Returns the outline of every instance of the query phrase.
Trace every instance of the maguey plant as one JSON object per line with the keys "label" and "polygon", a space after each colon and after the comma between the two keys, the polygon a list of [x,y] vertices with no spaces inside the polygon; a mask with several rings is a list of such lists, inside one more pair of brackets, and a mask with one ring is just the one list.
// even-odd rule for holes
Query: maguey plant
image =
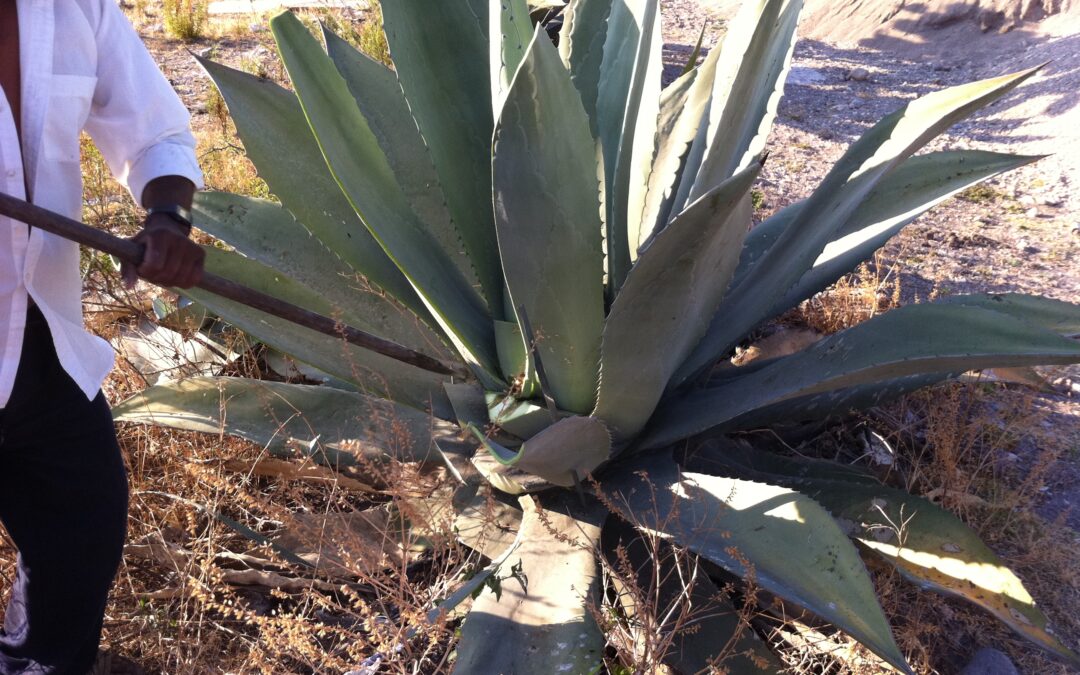
{"label": "maguey plant", "polygon": [[[1080,363],[1080,306],[1026,295],[965,295],[894,309],[785,357],[714,369],[767,322],[848,275],[918,215],[962,189],[1038,158],[972,150],[915,153],[954,123],[1009,93],[1036,72],[1031,70],[945,89],[909,102],[856,140],[808,198],[753,226],[750,196],[790,64],[801,1],[748,0],[704,60],[661,89],[662,47],[658,0],[570,0],[556,46],[531,20],[525,0],[392,0],[382,6],[394,69],[374,62],[328,31],[322,44],[289,12],[270,22],[293,91],[205,59],[202,63],[226,101],[246,150],[277,202],[213,192],[198,197],[197,224],[233,249],[209,251],[210,270],[457,365],[458,377],[432,374],[196,291],[192,298],[257,339],[325,374],[325,385],[306,385],[233,378],[194,378],[153,387],[118,407],[117,419],[240,435],[272,449],[342,466],[392,455],[403,462],[443,462],[459,482],[460,537],[493,560],[444,610],[481,588],[462,624],[454,662],[459,673],[590,673],[600,669],[606,639],[597,622],[599,554],[619,548],[611,532],[647,532],[765,593],[792,602],[850,635],[900,671],[910,672],[874,592],[863,558],[890,565],[922,589],[958,596],[982,607],[1041,648],[1077,664],[1015,575],[956,516],[849,466],[788,458],[726,440],[729,434],[859,409],[977,368]],[[665,659],[680,672],[699,672],[730,641],[729,672],[778,671],[781,662],[730,608],[715,608],[677,639]],[[492,496],[519,534],[482,537],[475,517]],[[519,572],[496,594],[482,583],[500,568]],[[646,575],[660,562],[647,556],[636,563]],[[721,596],[707,577],[698,592]]]}

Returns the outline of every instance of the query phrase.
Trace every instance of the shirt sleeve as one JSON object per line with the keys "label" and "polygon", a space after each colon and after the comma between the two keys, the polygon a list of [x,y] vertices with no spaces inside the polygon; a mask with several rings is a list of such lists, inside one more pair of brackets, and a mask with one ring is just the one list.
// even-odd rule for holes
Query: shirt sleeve
{"label": "shirt sleeve", "polygon": [[139,204],[146,184],[156,178],[168,175],[182,176],[192,181],[198,190],[203,187],[203,178],[195,156],[195,140],[190,130],[190,115],[115,1],[104,0],[96,35],[98,58],[96,87],[89,115],[85,127],[118,180],[126,186]]}

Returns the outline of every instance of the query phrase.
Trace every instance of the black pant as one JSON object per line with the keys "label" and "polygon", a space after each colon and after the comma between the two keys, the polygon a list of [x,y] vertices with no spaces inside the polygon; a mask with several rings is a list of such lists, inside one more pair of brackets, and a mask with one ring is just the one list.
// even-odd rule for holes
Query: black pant
{"label": "black pant", "polygon": [[[0,675],[17,673],[83,675],[93,666],[99,642],[107,596],[120,561],[126,531],[127,479],[108,406],[101,392],[90,402],[58,363],[47,325],[37,308],[31,308],[19,367],[11,398],[0,414],[0,519],[19,550],[18,566],[0,635]],[[0,585],[11,580],[0,576]]]}

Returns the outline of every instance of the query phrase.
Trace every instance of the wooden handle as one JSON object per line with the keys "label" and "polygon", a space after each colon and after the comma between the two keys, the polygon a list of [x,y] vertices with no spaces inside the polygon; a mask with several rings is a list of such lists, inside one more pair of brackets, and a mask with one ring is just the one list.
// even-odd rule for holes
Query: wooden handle
{"label": "wooden handle", "polygon": [[[205,273],[197,287],[223,297],[327,335],[343,338],[352,344],[434,373],[466,377],[469,372],[456,364],[449,364],[394,342],[360,330],[211,273]],[[121,238],[0,192],[0,215],[4,215],[53,234],[114,256],[124,262],[138,266],[142,260],[145,246],[141,243]]]}

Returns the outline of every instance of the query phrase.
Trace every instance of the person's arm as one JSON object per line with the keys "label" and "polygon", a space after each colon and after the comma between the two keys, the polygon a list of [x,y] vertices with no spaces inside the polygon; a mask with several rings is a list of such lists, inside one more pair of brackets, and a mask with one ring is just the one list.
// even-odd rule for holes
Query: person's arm
{"label": "person's arm", "polygon": [[[87,3],[97,16],[89,17],[95,28],[98,51],[97,84],[86,128],[117,177],[144,208],[174,207],[190,208],[195,190],[202,188],[202,176],[194,154],[195,140],[189,129],[189,114],[114,0]],[[133,283],[136,274],[158,285],[185,287],[196,285],[202,276],[203,250],[188,239],[189,229],[178,218],[161,213],[149,215],[136,239],[147,245],[144,260],[137,270],[124,269],[124,278]]]}
{"label": "person's arm", "polygon": [[189,288],[198,284],[203,275],[204,250],[189,240],[190,225],[183,223],[182,219],[164,212],[153,212],[157,207],[169,210],[177,205],[186,211],[190,210],[196,186],[189,179],[182,176],[162,176],[149,181],[142,193],[142,206],[150,212],[144,223],[143,230],[134,238],[146,246],[142,264],[136,269],[129,266],[123,270],[124,279],[129,285],[134,283],[136,275],[156,284]]}

